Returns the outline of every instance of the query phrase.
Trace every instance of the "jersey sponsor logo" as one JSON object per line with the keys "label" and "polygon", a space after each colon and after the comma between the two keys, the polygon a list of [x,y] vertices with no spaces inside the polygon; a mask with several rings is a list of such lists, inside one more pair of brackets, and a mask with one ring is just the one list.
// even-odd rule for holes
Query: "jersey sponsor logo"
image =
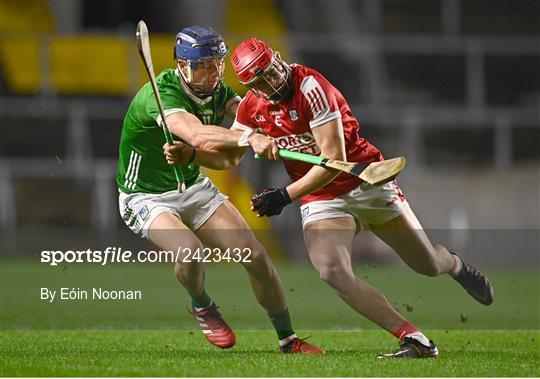
{"label": "jersey sponsor logo", "polygon": [[127,170],[125,174],[125,178],[124,185],[127,188],[132,190],[135,189],[136,184],[138,176],[142,156],[136,152],[132,150],[130,156],[129,164]]}
{"label": "jersey sponsor logo", "polygon": [[280,110],[276,111],[269,111],[269,114],[272,116],[280,115],[284,114],[284,111],[283,110]]}
{"label": "jersey sponsor logo", "polygon": [[319,154],[320,150],[312,134],[308,132],[302,134],[296,135],[298,134],[287,135],[273,138],[277,146],[282,149],[286,149],[292,151],[313,154]]}
{"label": "jersey sponsor logo", "polygon": [[289,114],[292,121],[297,121],[298,119],[298,115],[296,110],[294,109],[293,109],[289,111]]}

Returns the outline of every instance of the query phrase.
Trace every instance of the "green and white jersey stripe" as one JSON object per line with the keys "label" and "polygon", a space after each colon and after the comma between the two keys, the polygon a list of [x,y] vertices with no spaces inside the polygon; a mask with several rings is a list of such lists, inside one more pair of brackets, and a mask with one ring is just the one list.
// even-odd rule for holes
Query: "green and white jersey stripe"
{"label": "green and white jersey stripe", "polygon": [[135,183],[136,185],[139,170],[142,156],[134,151],[132,149],[130,157],[128,168],[125,177],[124,186],[130,189],[135,189]]}
{"label": "green and white jersey stripe", "polygon": [[[164,133],[160,125],[161,119],[155,98],[150,83],[146,83],[134,97],[124,119],[119,149],[119,158],[117,174],[117,184],[120,190],[125,193],[163,193],[177,188],[176,180],[172,166],[167,164],[162,148],[165,141]],[[191,94],[174,69],[166,69],[156,79],[166,116],[176,112],[186,111],[196,116],[205,124],[220,125],[225,115],[227,107],[239,97],[232,89],[223,83],[218,91],[211,97],[204,99],[200,99]],[[204,179],[197,165],[186,164],[179,166],[188,187]],[[179,138],[172,136],[175,141]]]}

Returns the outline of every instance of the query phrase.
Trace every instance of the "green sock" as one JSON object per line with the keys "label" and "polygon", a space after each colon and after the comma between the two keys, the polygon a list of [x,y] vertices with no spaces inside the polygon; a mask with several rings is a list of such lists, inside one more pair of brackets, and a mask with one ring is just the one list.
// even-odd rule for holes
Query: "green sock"
{"label": "green sock", "polygon": [[288,308],[285,311],[279,314],[275,315],[269,315],[271,321],[275,329],[280,340],[284,339],[294,334],[294,332],[290,318]]}
{"label": "green sock", "polygon": [[206,292],[205,289],[201,295],[196,297],[192,297],[192,306],[195,308],[205,308],[211,305],[212,301],[210,297]]}

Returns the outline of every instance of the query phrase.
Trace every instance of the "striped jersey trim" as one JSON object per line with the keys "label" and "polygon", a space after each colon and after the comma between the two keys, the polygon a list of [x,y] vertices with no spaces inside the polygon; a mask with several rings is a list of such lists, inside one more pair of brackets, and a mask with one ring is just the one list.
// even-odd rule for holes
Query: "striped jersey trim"
{"label": "striped jersey trim", "polygon": [[[164,115],[166,119],[169,115],[179,112],[187,112],[185,109],[181,108],[173,108],[165,110],[164,111]],[[156,123],[159,125],[157,126],[163,126],[162,123],[162,118],[160,113],[156,119]]]}
{"label": "striped jersey trim", "polygon": [[243,124],[236,120],[233,123],[232,127],[231,125],[231,130],[240,130],[245,131],[250,130],[254,130],[254,129],[248,126]]}
{"label": "striped jersey trim", "polygon": [[302,82],[300,88],[307,101],[313,116],[313,118],[309,123],[311,128],[319,126],[331,120],[341,117],[341,113],[337,110],[332,112],[326,94],[317,80],[312,76],[307,76]]}
{"label": "striped jersey trim", "polygon": [[142,156],[136,152],[132,150],[130,156],[129,164],[125,176],[124,186],[129,189],[134,190],[136,185],[137,180]]}
{"label": "striped jersey trim", "polygon": [[311,121],[309,123],[311,129],[315,128],[329,121],[342,117],[341,113],[339,111],[335,111],[335,112],[328,113],[323,116],[325,117],[321,117]]}

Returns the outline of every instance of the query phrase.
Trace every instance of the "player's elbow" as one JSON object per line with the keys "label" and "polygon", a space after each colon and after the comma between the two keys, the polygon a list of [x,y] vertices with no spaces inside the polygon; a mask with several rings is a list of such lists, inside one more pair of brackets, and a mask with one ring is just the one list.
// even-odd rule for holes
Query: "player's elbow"
{"label": "player's elbow", "polygon": [[224,169],[228,169],[236,166],[238,163],[237,161],[232,159],[229,159],[225,162],[223,170]]}
{"label": "player's elbow", "polygon": [[346,156],[345,151],[341,147],[334,144],[335,145],[326,146],[321,148],[321,156],[331,159],[337,160],[346,161]]}
{"label": "player's elbow", "polygon": [[241,161],[245,153],[245,149],[234,149],[227,151],[227,156],[226,163],[227,167],[225,168],[229,168],[237,166]]}
{"label": "player's elbow", "polygon": [[241,155],[234,155],[229,157],[229,161],[232,167],[238,166],[242,159],[244,155],[243,154]]}
{"label": "player's elbow", "polygon": [[231,168],[235,166],[234,162],[231,159],[227,158],[221,158],[223,159],[218,159],[214,160],[211,164],[206,166],[214,170],[225,170]]}
{"label": "player's elbow", "polygon": [[231,167],[230,162],[227,160],[220,160],[215,162],[212,168],[216,170],[225,170]]}
{"label": "player's elbow", "polygon": [[240,162],[242,158],[243,157],[229,157],[226,159],[221,160],[218,164],[219,170],[224,170],[237,166]]}

